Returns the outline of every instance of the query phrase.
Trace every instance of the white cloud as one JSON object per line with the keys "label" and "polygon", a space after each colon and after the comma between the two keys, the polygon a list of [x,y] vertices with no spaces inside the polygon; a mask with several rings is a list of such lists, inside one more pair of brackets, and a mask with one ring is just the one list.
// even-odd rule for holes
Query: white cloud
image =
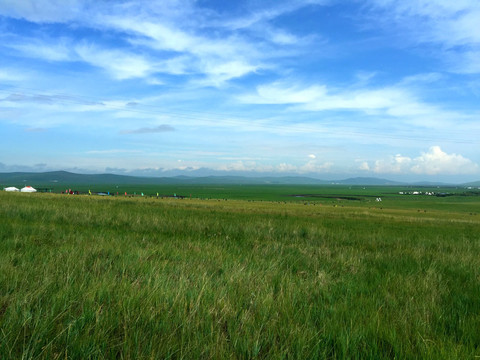
{"label": "white cloud", "polygon": [[[185,21],[188,16],[193,18],[193,10],[184,9],[186,3],[168,2],[167,6],[159,6],[129,2],[118,3],[108,7],[101,4],[72,0],[66,1],[52,0],[7,1],[8,5],[0,3],[0,14],[36,22],[72,22],[101,31],[116,31],[119,39],[129,41],[132,46],[122,49],[101,43],[91,44],[79,44],[65,38],[59,40],[18,38],[8,46],[28,57],[52,61],[84,61],[92,65],[103,68],[116,79],[121,80],[132,78],[149,78],[154,71],[177,75],[186,73],[206,76],[203,82],[209,85],[220,85],[229,80],[243,76],[263,67],[261,59],[270,56],[269,51],[262,51],[249,40],[243,38],[234,32],[222,31],[216,35],[201,35],[204,24]],[[149,56],[135,52],[142,47]],[[203,11],[197,8],[195,14],[199,14]],[[186,24],[195,25],[190,30]],[[284,41],[288,40],[284,34]]]}
{"label": "white cloud", "polygon": [[[282,15],[293,12],[308,5],[325,5],[331,2],[331,0],[312,0],[282,1],[277,0],[275,3],[275,7],[250,9],[248,16],[241,17],[230,20],[223,21],[224,26],[227,26],[232,29],[250,28],[256,24],[262,24],[270,21]],[[261,1],[258,3],[264,5]]]}
{"label": "white cloud", "polygon": [[369,166],[368,162],[364,161],[363,160],[358,168],[360,170],[364,171],[368,171],[370,170],[370,166]]}
{"label": "white cloud", "polygon": [[480,32],[477,30],[480,22],[480,6],[477,0],[475,5],[470,4],[458,10],[448,19],[437,24],[435,33],[439,39],[439,41],[443,41],[447,44],[451,46],[479,44],[480,42]]}
{"label": "white cloud", "polygon": [[319,163],[315,160],[310,160],[305,164],[299,167],[298,170],[301,173],[322,173],[329,172],[333,166],[333,162],[328,161],[323,163]]}
{"label": "white cloud", "polygon": [[480,7],[478,0],[459,0],[455,1],[447,0],[406,0],[402,1],[388,0],[370,0],[370,3],[374,5],[377,9],[385,9],[386,21],[409,26],[412,21],[423,21],[415,27],[420,30],[428,30],[430,31],[417,39],[421,41],[437,41],[452,45],[469,44],[480,41],[480,36],[478,33],[478,22]]}
{"label": "white cloud", "polygon": [[315,102],[325,96],[327,91],[325,86],[321,86],[315,85],[307,87],[296,85],[291,85],[284,82],[276,82],[268,85],[261,85],[256,88],[256,94],[246,94],[239,97],[240,102],[252,104],[305,104]]}
{"label": "white cloud", "polygon": [[[348,87],[341,89],[335,89],[323,84],[303,85],[298,83],[277,82],[258,86],[254,93],[244,94],[237,97],[238,101],[245,104],[263,104],[286,105],[288,110],[297,112],[350,111],[361,113],[370,125],[379,119],[395,118],[397,122],[392,124],[392,130],[385,135],[392,135],[391,131],[397,131],[403,127],[405,131],[410,132],[405,136],[411,136],[413,130],[424,131],[428,129],[450,131],[453,125],[457,130],[462,126],[470,128],[474,127],[478,120],[478,114],[465,112],[460,109],[445,109],[438,105],[425,102],[417,95],[418,91],[415,86],[409,87],[412,82],[433,81],[438,77],[431,75],[420,75],[416,78],[411,77],[394,85],[374,88],[370,87]],[[416,133],[425,136],[432,136],[432,133]],[[384,122],[380,127],[387,129]],[[355,125],[360,125],[359,118]],[[293,130],[292,125],[288,130]]]}
{"label": "white cloud", "polygon": [[154,50],[174,53],[164,60],[166,65],[162,70],[172,73],[187,73],[205,75],[204,84],[219,85],[231,79],[241,77],[263,67],[261,59],[263,57],[259,51],[248,42],[239,37],[226,34],[220,37],[205,37],[181,29],[176,25],[169,24],[169,22],[159,23],[157,19],[151,19],[147,16],[135,17],[105,16],[103,25],[131,34],[130,41],[134,44],[142,45]]}
{"label": "white cloud", "polygon": [[20,38],[15,41],[8,44],[7,46],[14,49],[19,52],[28,57],[41,59],[49,61],[72,61],[76,59],[75,55],[71,50],[71,44],[65,39],[48,40],[32,39],[20,39]]}
{"label": "white cloud", "polygon": [[386,160],[379,160],[375,161],[375,165],[374,166],[373,171],[377,173],[388,173],[399,174],[411,171],[412,158],[407,157],[400,155],[402,154],[398,154]]}
{"label": "white cloud", "polygon": [[277,165],[275,170],[282,173],[293,172],[297,171],[297,166],[291,165],[293,164],[283,163],[279,163],[281,164]]}
{"label": "white cloud", "polygon": [[64,38],[59,40],[45,39],[25,39],[19,38],[7,46],[19,52],[24,56],[48,61],[63,62],[83,61],[93,66],[98,67],[103,69],[115,79],[122,80],[132,78],[144,78],[161,68],[166,69],[175,68],[172,64],[165,64],[161,67],[154,62],[141,55],[135,54],[126,50],[118,49],[110,49],[94,44],[81,43],[76,45],[74,41]]}
{"label": "white cloud", "polygon": [[461,58],[458,58],[454,56],[450,56],[451,61],[451,68],[456,72],[462,74],[480,74],[480,45],[477,49],[464,52]]}
{"label": "white cloud", "polygon": [[109,16],[104,16],[101,20],[104,26],[110,27],[118,30],[141,36],[145,39],[149,39],[151,41],[143,44],[147,44],[159,50],[165,50],[179,52],[184,52],[199,45],[199,42],[203,43],[202,39],[175,28],[162,23],[158,23],[151,21],[147,18],[143,17]]}
{"label": "white cloud", "polygon": [[[262,104],[296,104],[295,109],[300,110],[314,111],[337,110],[356,110],[360,111],[379,110],[393,110],[416,102],[416,98],[405,89],[398,87],[388,87],[376,89],[331,90],[325,85],[313,85],[309,86],[295,85],[290,85],[284,82],[276,82],[269,85],[262,85],[257,87],[256,94],[246,95],[239,97],[240,101],[245,103]],[[416,111],[424,111],[421,108]]]}
{"label": "white cloud", "polygon": [[0,68],[0,81],[5,82],[18,82],[24,80],[25,80],[25,74],[21,73],[17,70],[5,68]]}
{"label": "white cloud", "polygon": [[192,58],[187,56],[179,56],[166,59],[159,59],[154,56],[150,55],[149,56],[136,53],[128,49],[114,48],[110,48],[97,44],[77,43],[64,37],[62,40],[18,38],[6,46],[13,49],[18,52],[23,56],[42,60],[60,62],[67,62],[82,61],[96,67],[103,68],[113,79],[122,80],[133,78],[144,78],[151,84],[161,84],[162,82],[149,76],[154,73],[163,73],[177,75],[194,72],[195,68],[194,62]]}
{"label": "white cloud", "polygon": [[425,84],[429,85],[438,81],[442,79],[443,75],[439,73],[431,72],[429,73],[422,73],[408,76],[402,79],[401,84],[404,85],[421,85]]}
{"label": "white cloud", "polygon": [[132,78],[139,78],[146,77],[155,71],[155,65],[142,56],[119,50],[107,50],[99,48],[94,45],[79,45],[75,47],[75,51],[82,60],[94,66],[102,68],[109,73],[115,78],[121,80]]}
{"label": "white cloud", "polygon": [[87,6],[90,1],[86,0],[24,0],[20,1],[16,0],[4,0],[0,2],[0,14],[11,17],[24,19],[35,22],[62,22],[76,18],[81,11]]}
{"label": "white cloud", "polygon": [[262,172],[267,171],[271,171],[271,167],[267,167],[258,165],[255,161],[249,161],[245,162],[240,160],[238,161],[226,164],[223,164],[217,167],[217,170],[226,171],[258,171]]}
{"label": "white cloud", "polygon": [[240,61],[226,61],[208,60],[203,63],[203,67],[202,71],[207,76],[206,81],[200,81],[207,85],[211,84],[216,86],[220,86],[226,81],[246,75],[257,70],[258,67],[248,63]]}
{"label": "white cloud", "polygon": [[440,45],[437,50],[443,53],[442,57],[448,61],[452,70],[461,73],[480,73],[480,62],[476,56],[480,50],[480,33],[479,29],[480,19],[480,3],[476,0],[459,0],[455,1],[445,0],[405,0],[401,1],[387,0],[369,0],[375,9],[383,11],[381,15],[376,14],[376,18],[384,22],[385,27],[392,28],[392,24],[397,26],[396,31],[400,31],[414,43],[429,43]]}
{"label": "white cloud", "polygon": [[[422,152],[420,156],[412,158],[398,154],[386,160],[376,160],[373,169],[375,173],[405,174],[409,173],[425,175],[447,175],[470,174],[478,173],[480,169],[478,165],[470,160],[458,154],[453,153],[449,154],[445,152],[438,146],[431,146],[427,152]],[[371,166],[363,163],[362,165],[364,170],[368,170]]]}
{"label": "white cloud", "polygon": [[263,173],[267,172],[272,173],[297,173],[301,174],[316,173],[325,173],[330,171],[333,165],[333,162],[329,162],[319,163],[315,160],[311,160],[302,165],[296,165],[284,162],[275,165],[265,164],[260,164],[254,161],[244,161],[240,160],[235,162],[220,165],[214,168],[215,170],[226,171],[234,171],[257,172]]}
{"label": "white cloud", "polygon": [[280,45],[290,45],[297,44],[302,40],[292,34],[285,31],[274,29],[269,29],[268,31],[269,39],[273,42]]}
{"label": "white cloud", "polygon": [[394,108],[400,104],[410,103],[415,101],[414,97],[407,91],[401,88],[389,87],[377,89],[344,90],[336,91],[331,90],[324,85],[312,85],[307,87],[299,85],[291,85],[281,82],[277,82],[272,84],[258,86],[256,90],[256,94],[250,95],[245,95],[239,98],[241,102],[260,104],[299,104],[295,109],[313,111],[336,110],[360,110],[389,109]]}
{"label": "white cloud", "polygon": [[111,48],[111,44],[102,44],[103,37],[99,37],[96,44],[78,44],[65,38],[59,43],[46,40],[18,40],[12,47],[29,57],[53,61],[83,61],[106,70],[114,78],[120,80],[142,77],[151,82],[151,73],[163,73],[177,75],[189,74],[199,76],[191,83],[212,86],[220,86],[229,81],[265,69],[273,69],[268,60],[280,56],[290,55],[309,42],[309,37],[300,38],[287,30],[274,27],[273,20],[280,16],[313,4],[323,5],[329,2],[325,0],[278,1],[273,4],[245,5],[247,16],[226,15],[207,7],[202,7],[192,1],[167,0],[159,2],[120,1],[107,4],[90,0],[4,0],[0,5],[0,14],[8,17],[21,18],[37,23],[54,22],[78,25],[98,31],[115,35],[124,48]]}
{"label": "white cloud", "polygon": [[442,151],[439,146],[432,146],[428,152],[423,153],[418,157],[414,159],[414,163],[411,169],[412,172],[418,174],[426,174],[430,175],[441,174],[471,174],[479,172],[479,166],[471,161],[458,154],[448,154]]}

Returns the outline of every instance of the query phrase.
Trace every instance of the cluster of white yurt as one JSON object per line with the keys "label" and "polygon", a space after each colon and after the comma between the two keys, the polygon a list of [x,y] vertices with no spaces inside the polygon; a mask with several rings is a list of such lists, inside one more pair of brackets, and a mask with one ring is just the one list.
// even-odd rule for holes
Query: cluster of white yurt
{"label": "cluster of white yurt", "polygon": [[34,188],[30,186],[26,186],[21,189],[19,189],[15,187],[7,187],[3,189],[4,191],[11,192],[16,192],[33,193],[38,191]]}

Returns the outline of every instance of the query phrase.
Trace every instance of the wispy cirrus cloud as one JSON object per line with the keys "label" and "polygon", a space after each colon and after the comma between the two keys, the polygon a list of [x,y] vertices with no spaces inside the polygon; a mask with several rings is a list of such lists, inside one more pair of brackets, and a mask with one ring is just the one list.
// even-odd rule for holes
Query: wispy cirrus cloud
{"label": "wispy cirrus cloud", "polygon": [[50,62],[82,62],[103,70],[113,78],[118,80],[122,80],[134,78],[147,78],[154,73],[168,68],[168,66],[161,67],[157,61],[148,56],[136,53],[126,48],[111,48],[84,41],[77,41],[72,39],[64,38],[59,40],[46,37],[42,38],[17,37],[14,41],[10,42],[6,47],[13,50],[18,54],[24,57],[33,58]]}
{"label": "wispy cirrus cloud", "polygon": [[122,50],[117,50],[103,49],[91,44],[83,44],[75,47],[75,50],[80,59],[94,66],[102,68],[109,73],[115,78],[119,80],[134,78],[141,78],[146,77],[155,72],[155,64],[147,59],[146,57]]}
{"label": "wispy cirrus cloud", "polygon": [[0,14],[15,18],[23,19],[34,22],[46,23],[70,21],[70,20],[78,18],[84,10],[88,8],[92,1],[88,0],[25,0],[21,1],[11,0],[6,0],[1,2],[0,7]]}
{"label": "wispy cirrus cloud", "polygon": [[[394,0],[369,0],[368,2],[374,10],[384,11],[385,18],[379,20],[404,27],[412,32],[417,31],[424,31],[423,35],[419,36],[416,40],[422,42],[429,41],[442,43],[447,46],[468,45],[480,42],[480,36],[478,32],[478,22],[480,14],[480,4],[475,0],[465,0],[453,1],[437,0],[423,1],[407,0],[399,2]],[[414,21],[422,20],[422,23],[411,26]]]}
{"label": "wispy cirrus cloud", "polygon": [[161,55],[162,61],[165,65],[157,70],[173,73],[191,73],[205,76],[204,84],[221,85],[226,81],[247,75],[263,67],[261,52],[247,41],[238,36],[227,34],[215,37],[198,35],[171,25],[159,23],[144,16],[129,18],[118,16],[106,16],[104,20],[105,25],[130,34],[130,43],[141,45],[157,51],[168,52]]}
{"label": "wispy cirrus cloud", "polygon": [[383,87],[347,87],[336,89],[323,84],[307,85],[293,81],[289,82],[281,81],[257,86],[254,93],[240,95],[238,99],[241,103],[256,104],[285,105],[290,111],[301,112],[344,111],[361,112],[372,120],[377,116],[394,117],[412,125],[414,121],[416,126],[434,127],[451,125],[460,120],[469,121],[476,120],[475,116],[465,114],[460,111],[445,109],[436,104],[429,103],[421,99],[410,86],[412,82],[425,81],[429,82],[435,81],[436,77],[432,75],[418,78],[411,77],[405,81],[401,81],[397,84]]}
{"label": "wispy cirrus cloud", "polygon": [[465,110],[462,106],[446,103],[440,104],[422,99],[421,94],[425,86],[431,86],[439,77],[435,75],[411,77],[386,87],[358,86],[335,88],[322,84],[304,84],[300,82],[276,82],[257,86],[254,93],[242,94],[237,98],[239,102],[246,104],[275,106],[278,111],[284,112],[286,117],[295,117],[296,121],[288,124],[288,131],[293,132],[298,128],[304,132],[317,133],[323,137],[327,134],[351,141],[367,140],[372,143],[385,144],[401,141],[424,141],[443,144],[444,142],[455,143],[475,144],[479,126],[480,111]]}
{"label": "wispy cirrus cloud", "polygon": [[392,86],[380,88],[371,88],[350,89],[346,88],[340,89],[331,89],[325,85],[305,85],[292,83],[278,82],[270,84],[257,86],[255,94],[240,95],[239,99],[241,102],[254,104],[282,104],[289,105],[291,109],[305,111],[350,110],[356,111],[369,112],[377,110],[391,115],[395,115],[399,114],[401,108],[415,109],[410,111],[416,114],[424,113],[430,107],[426,104],[423,104],[411,93],[407,89],[397,86]]}
{"label": "wispy cirrus cloud", "polygon": [[0,68],[0,81],[6,83],[16,83],[22,81],[26,79],[25,73],[20,73],[18,70],[9,68]]}
{"label": "wispy cirrus cloud", "polygon": [[480,73],[480,33],[477,28],[480,21],[480,3],[475,0],[446,1],[442,0],[421,1],[409,0],[402,1],[386,0],[371,0],[368,2],[375,12],[380,11],[382,16],[374,15],[379,21],[384,23],[386,27],[401,29],[402,33],[412,43],[434,44],[440,46],[436,51],[442,52],[439,56],[447,62],[451,71],[462,73]]}
{"label": "wispy cirrus cloud", "polygon": [[[0,14],[40,23],[58,22],[77,23],[96,31],[109,32],[113,31],[124,41],[122,46],[113,48],[106,42],[91,43],[70,39],[68,33],[60,40],[18,38],[8,45],[25,56],[52,61],[80,61],[103,69],[115,79],[149,78],[153,73],[175,75],[192,74],[200,77],[195,83],[208,86],[220,86],[231,80],[240,78],[261,70],[272,70],[271,59],[286,54],[287,47],[294,51],[308,42],[286,30],[275,26],[271,22],[277,17],[313,4],[323,4],[327,1],[278,2],[273,6],[256,7],[247,15],[228,17],[207,8],[201,8],[188,1],[169,1],[149,4],[130,1],[123,1],[107,6],[92,1],[82,2],[71,0],[64,3],[54,0],[27,1],[22,5],[15,5],[10,8],[0,5]],[[271,44],[279,44],[283,46],[280,52]]]}
{"label": "wispy cirrus cloud", "polygon": [[291,13],[310,5],[326,5],[333,2],[332,0],[300,0],[298,1],[277,1],[273,4],[266,2],[266,6],[262,3],[254,4],[256,3],[249,4],[257,7],[250,8],[247,16],[241,16],[230,19],[223,20],[223,25],[233,29],[250,28],[254,25],[260,23],[262,24],[283,15]]}
{"label": "wispy cirrus cloud", "polygon": [[249,14],[228,19],[222,19],[214,23],[220,27],[226,28],[232,31],[241,30],[246,30],[255,34],[266,42],[270,42],[274,44],[283,45],[296,45],[308,43],[311,38],[301,37],[285,29],[273,25],[272,21],[281,16],[292,13],[303,8],[313,5],[324,6],[334,2],[331,0],[302,0],[294,2],[286,1],[279,1],[275,2],[275,6],[271,6],[252,8],[246,13]]}
{"label": "wispy cirrus cloud", "polygon": [[51,61],[59,62],[64,61],[72,61],[79,60],[78,57],[73,50],[71,42],[66,38],[60,39],[42,38],[44,39],[34,38],[25,38],[17,37],[10,42],[6,46],[25,56]]}

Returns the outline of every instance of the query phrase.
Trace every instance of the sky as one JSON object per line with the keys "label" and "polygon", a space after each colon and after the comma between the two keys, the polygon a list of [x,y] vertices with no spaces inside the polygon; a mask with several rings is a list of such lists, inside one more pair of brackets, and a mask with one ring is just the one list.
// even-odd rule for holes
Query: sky
{"label": "sky", "polygon": [[109,173],[150,176],[191,175],[308,176],[324,179],[339,179],[353,176],[386,178],[391,180],[464,182],[480,180],[480,4],[479,0],[292,0],[234,1],[208,0],[0,0],[0,172],[64,170],[85,173]]}

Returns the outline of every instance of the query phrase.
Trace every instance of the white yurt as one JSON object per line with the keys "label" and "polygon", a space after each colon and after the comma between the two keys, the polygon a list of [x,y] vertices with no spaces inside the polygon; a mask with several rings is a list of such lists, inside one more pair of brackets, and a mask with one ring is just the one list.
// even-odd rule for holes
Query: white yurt
{"label": "white yurt", "polygon": [[26,186],[20,190],[21,192],[32,193],[37,191],[37,190],[30,186]]}
{"label": "white yurt", "polygon": [[11,192],[19,192],[20,190],[18,188],[14,187],[7,187],[3,189],[4,191]]}

